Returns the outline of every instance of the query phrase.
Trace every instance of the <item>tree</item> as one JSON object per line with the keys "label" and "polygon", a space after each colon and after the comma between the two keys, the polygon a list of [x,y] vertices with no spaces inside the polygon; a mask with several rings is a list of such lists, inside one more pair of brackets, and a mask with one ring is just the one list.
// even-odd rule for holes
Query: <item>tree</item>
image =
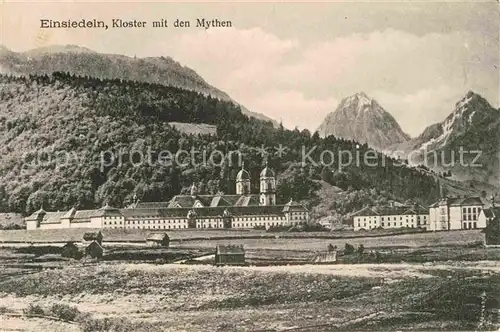
{"label": "tree", "polygon": [[324,166],[321,172],[321,179],[326,182],[329,183],[331,183],[333,178],[331,170],[326,166]]}
{"label": "tree", "polygon": [[347,255],[352,254],[356,251],[355,250],[354,246],[351,245],[347,243],[345,245],[344,254]]}

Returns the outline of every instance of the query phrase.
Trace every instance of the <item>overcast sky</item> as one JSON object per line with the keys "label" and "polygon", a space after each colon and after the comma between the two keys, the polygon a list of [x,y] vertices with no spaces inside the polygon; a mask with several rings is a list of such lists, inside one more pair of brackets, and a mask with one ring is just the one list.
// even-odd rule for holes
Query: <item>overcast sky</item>
{"label": "overcast sky", "polygon": [[[72,3],[0,3],[0,43],[17,52],[54,44],[77,44],[99,52],[123,54],[131,56],[169,56],[195,70],[209,83],[224,91],[252,111],[266,114],[290,127],[316,129],[328,113],[334,111],[341,99],[362,90],[374,98],[395,117],[405,131],[415,137],[428,125],[443,120],[453,109],[455,103],[471,89],[486,97],[495,107],[499,106],[500,91],[499,86],[499,35],[500,15],[498,2],[470,3],[434,2],[350,3],[346,2],[309,4],[219,3],[208,4],[128,3]],[[40,29],[40,19],[64,20],[81,18],[108,20],[118,18],[150,21],[164,18],[172,21],[176,19],[191,20],[198,18],[231,20],[234,28],[204,29],[194,27],[181,29],[168,28],[124,29]]]}

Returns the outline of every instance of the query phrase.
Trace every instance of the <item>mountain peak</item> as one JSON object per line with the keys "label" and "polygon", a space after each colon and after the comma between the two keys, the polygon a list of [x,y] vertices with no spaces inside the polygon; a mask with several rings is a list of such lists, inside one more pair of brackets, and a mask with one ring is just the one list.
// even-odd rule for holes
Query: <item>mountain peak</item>
{"label": "mountain peak", "polygon": [[357,112],[367,109],[371,109],[370,106],[372,105],[373,99],[369,97],[363,92],[359,92],[355,94],[345,98],[342,100],[341,105],[343,105],[348,108],[352,108],[349,106],[354,106],[353,109]]}
{"label": "mountain peak", "polygon": [[403,132],[396,120],[373,99],[368,96],[363,92],[359,92],[343,99],[335,111],[329,114],[318,129],[321,134],[325,136],[332,135],[346,139],[354,140],[361,143],[366,143],[373,148],[382,151],[387,147],[397,142],[404,142],[408,140],[410,136]]}
{"label": "mountain peak", "polygon": [[362,91],[355,94],[355,96],[359,98],[365,98],[370,99],[365,92]]}

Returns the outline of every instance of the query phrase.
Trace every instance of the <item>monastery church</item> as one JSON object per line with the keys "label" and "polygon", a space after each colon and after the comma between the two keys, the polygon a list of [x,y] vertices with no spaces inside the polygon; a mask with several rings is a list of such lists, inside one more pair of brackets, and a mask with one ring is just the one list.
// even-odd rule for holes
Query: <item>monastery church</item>
{"label": "monastery church", "polygon": [[302,205],[292,199],[285,205],[276,205],[276,182],[275,175],[272,169],[268,167],[267,163],[260,173],[259,194],[252,194],[250,175],[243,165],[235,179],[236,195],[226,195],[221,193],[214,195],[199,195],[194,183],[190,190],[190,195],[176,195],[168,202],[137,202],[125,208],[120,209],[112,207],[107,204],[98,210],[78,210],[74,208],[64,212],[47,212],[42,208],[25,219],[28,230],[37,229],[86,228],[167,229],[186,229],[190,228],[203,229],[211,228],[234,229],[250,229],[256,227],[291,226],[309,222],[309,211]]}

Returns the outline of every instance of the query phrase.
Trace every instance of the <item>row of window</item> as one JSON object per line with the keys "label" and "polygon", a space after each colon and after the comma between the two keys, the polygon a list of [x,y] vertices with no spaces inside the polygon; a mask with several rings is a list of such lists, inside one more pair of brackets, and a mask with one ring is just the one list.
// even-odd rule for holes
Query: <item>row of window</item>
{"label": "row of window", "polygon": [[463,216],[463,220],[469,221],[478,220],[478,215],[474,214],[466,214],[464,215]]}
{"label": "row of window", "polygon": [[464,207],[463,206],[462,211],[463,214],[467,213],[471,214],[469,213],[478,213],[482,210],[481,209],[480,207],[475,208],[477,207],[471,207],[473,208],[469,207],[468,208]]}
{"label": "row of window", "polygon": [[[403,226],[403,222],[399,222],[399,226],[397,222],[391,223],[392,222],[387,222],[387,227],[401,227]],[[377,223],[374,223],[374,225],[371,225],[371,222],[368,223],[368,228],[375,228],[377,227]],[[414,227],[414,224],[409,224],[407,220],[405,223],[406,228],[407,227]],[[381,222],[381,227],[385,227],[386,226],[385,222]],[[362,227],[361,224],[361,222],[358,222],[357,227],[358,225],[358,228]],[[365,221],[363,224],[363,227],[367,227],[367,223]],[[420,225],[418,222],[417,225]],[[426,223],[422,224],[423,225]]]}
{"label": "row of window", "polygon": [[[128,225],[124,228],[137,229],[183,229],[188,228],[188,224],[182,225]],[[255,226],[265,226],[265,223],[261,223],[255,222],[257,223],[239,223],[233,224],[233,228],[252,228]],[[219,224],[196,224],[196,228],[200,229],[201,228],[224,228],[223,222]],[[266,225],[272,226],[276,226],[283,225],[283,222],[273,222]],[[123,226],[113,225],[106,226],[109,228],[123,228]],[[291,223],[291,225],[296,225],[300,223]]]}
{"label": "row of window", "polygon": [[[186,222],[186,220],[176,219],[167,219],[165,220],[129,220],[125,221],[121,220],[116,221],[104,221],[104,225],[114,225],[133,224],[146,224],[177,223],[181,223]],[[279,220],[283,221],[287,218],[283,217],[250,217],[246,218],[236,218],[235,221],[264,221]],[[201,222],[216,222],[222,219],[217,219],[206,219]],[[293,219],[306,219],[306,216],[298,216]]]}
{"label": "row of window", "polygon": [[[139,225],[135,226],[127,226],[124,228],[135,229],[181,229],[188,228],[188,226],[186,225],[152,225],[142,226]],[[124,227],[116,226],[111,226],[109,227],[106,228],[122,228]]]}
{"label": "row of window", "polygon": [[463,229],[476,229],[477,227],[477,222],[464,222],[463,225]]}
{"label": "row of window", "polygon": [[[417,220],[421,220],[420,219],[421,216],[424,220],[428,218],[427,217],[426,215],[417,215]],[[413,216],[414,218],[413,214],[412,216],[405,215],[405,220],[409,221],[409,217],[412,221],[414,219]],[[370,223],[372,219],[375,223],[377,221],[377,217],[372,217],[375,219],[373,219],[370,217],[368,217],[368,220]],[[393,221],[395,221],[399,219],[396,218],[398,217],[393,217]],[[385,221],[385,217],[381,217],[381,221]],[[387,217],[387,221],[391,221],[391,217]],[[403,220],[403,217],[401,216],[400,215],[399,220],[400,220]],[[367,218],[363,218],[363,222],[367,220]],[[358,217],[355,219],[359,220],[360,218]]]}
{"label": "row of window", "polygon": [[[375,225],[370,225],[366,226],[366,225],[362,228],[362,227],[358,225],[358,229],[374,229],[377,228]],[[413,225],[406,225],[406,227],[413,228],[415,228],[415,225],[411,224]],[[398,226],[396,224],[396,222],[392,227],[402,227],[402,225]],[[391,227],[391,225],[390,224],[386,227]],[[384,225],[381,226],[384,227]]]}

